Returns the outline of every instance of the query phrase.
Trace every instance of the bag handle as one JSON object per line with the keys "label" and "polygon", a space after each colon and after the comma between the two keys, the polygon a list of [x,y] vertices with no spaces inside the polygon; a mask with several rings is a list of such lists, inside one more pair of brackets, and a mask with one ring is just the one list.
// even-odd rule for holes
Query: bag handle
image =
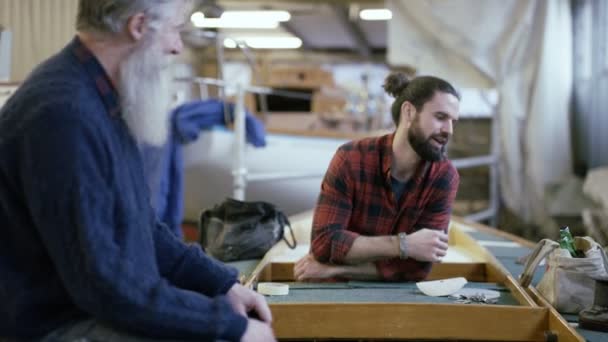
{"label": "bag handle", "polygon": [[607,275],[608,273],[608,256],[606,255],[606,251],[600,245],[599,249],[603,260],[603,265],[606,272]]}
{"label": "bag handle", "polygon": [[519,280],[520,284],[523,288],[527,288],[531,282],[535,271],[539,263],[550,253],[554,250],[560,246],[557,242],[547,239],[543,239],[538,242],[534,249],[532,253],[528,258],[525,265],[524,270]]}
{"label": "bag handle", "polygon": [[576,236],[577,237],[574,237],[576,243],[577,238],[578,239],[586,240],[592,248],[597,248],[599,251],[602,258],[603,266],[605,270],[606,274],[608,274],[608,257],[604,248],[591,237],[589,236]]}
{"label": "bag handle", "polygon": [[290,249],[295,249],[297,245],[297,243],[293,230],[289,221],[285,214],[283,212],[279,211],[278,213],[281,226],[285,226],[288,227],[291,237],[292,242],[290,243],[286,237],[284,231],[282,238]]}

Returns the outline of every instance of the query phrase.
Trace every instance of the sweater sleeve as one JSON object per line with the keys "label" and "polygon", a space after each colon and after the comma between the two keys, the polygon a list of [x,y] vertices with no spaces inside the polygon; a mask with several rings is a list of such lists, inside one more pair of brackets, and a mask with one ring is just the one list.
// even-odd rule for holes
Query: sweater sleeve
{"label": "sweater sleeve", "polygon": [[[163,241],[162,232],[156,231],[150,218],[140,213],[119,208],[119,196],[129,196],[116,189],[116,169],[110,158],[112,149],[98,127],[81,113],[62,114],[52,113],[51,119],[41,119],[29,124],[21,148],[22,159],[19,166],[25,202],[39,235],[68,293],[76,306],[98,319],[140,334],[157,338],[166,338],[238,341],[246,329],[247,319],[235,313],[226,297],[220,295],[212,297],[177,287],[162,275],[159,269],[167,268],[167,264],[156,262],[155,253],[169,252],[170,265],[179,265],[175,261],[181,248],[173,242]],[[201,270],[210,264],[202,258],[186,256],[196,252],[186,251],[181,264],[197,259],[201,274],[197,279],[202,279],[214,272]],[[201,284],[201,292],[213,295],[221,291],[211,291]],[[176,266],[176,274],[186,271],[188,267]],[[116,215],[118,209],[125,211],[127,215]]]}
{"label": "sweater sleeve", "polygon": [[172,283],[181,288],[202,293],[208,296],[214,296],[226,293],[238,280],[238,271],[234,268],[228,266],[210,257],[204,253],[198,244],[187,245],[176,237],[167,226],[160,222],[157,222],[155,227],[154,236],[156,248],[156,258],[162,275],[169,279]]}

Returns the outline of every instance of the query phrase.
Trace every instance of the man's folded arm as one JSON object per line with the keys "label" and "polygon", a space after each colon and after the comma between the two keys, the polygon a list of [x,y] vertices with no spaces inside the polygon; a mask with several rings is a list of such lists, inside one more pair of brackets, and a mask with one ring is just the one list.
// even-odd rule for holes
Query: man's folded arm
{"label": "man's folded arm", "polygon": [[353,185],[349,176],[348,163],[341,148],[336,153],[331,161],[322,183],[319,197],[313,219],[311,242],[311,252],[318,261],[325,263],[339,264],[344,263],[347,254],[359,234],[347,230],[346,227],[351,217],[353,196]]}

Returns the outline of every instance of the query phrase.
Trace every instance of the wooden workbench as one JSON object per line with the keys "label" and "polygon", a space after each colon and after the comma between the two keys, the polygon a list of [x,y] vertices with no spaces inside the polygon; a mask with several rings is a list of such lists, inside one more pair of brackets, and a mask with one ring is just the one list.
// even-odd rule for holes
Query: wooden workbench
{"label": "wooden workbench", "polygon": [[[359,340],[363,339],[420,340],[531,341],[544,341],[556,338],[560,341],[605,341],[608,335],[577,329],[542,299],[533,287],[523,289],[516,280],[524,266],[517,262],[531,251],[532,243],[489,227],[453,218],[450,229],[450,248],[443,262],[434,266],[428,279],[440,279],[459,276],[467,278],[469,287],[495,289],[501,293],[501,299],[496,305],[480,304],[460,304],[446,297],[437,298],[424,296],[418,291],[413,283],[375,283],[353,282],[333,284],[293,283],[293,263],[307,252],[310,233],[311,212],[292,217],[292,224],[301,245],[294,251],[277,245],[258,264],[248,262],[247,283],[252,285],[259,281],[277,281],[291,284],[290,295],[283,297],[267,297],[274,318],[273,327],[278,338],[282,340],[319,340],[334,339]],[[540,272],[535,277],[534,285],[540,278]]]}

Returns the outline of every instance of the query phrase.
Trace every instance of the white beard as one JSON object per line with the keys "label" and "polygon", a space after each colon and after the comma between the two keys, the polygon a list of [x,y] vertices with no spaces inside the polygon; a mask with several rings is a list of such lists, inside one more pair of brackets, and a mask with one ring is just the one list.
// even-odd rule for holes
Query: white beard
{"label": "white beard", "polygon": [[164,54],[159,44],[142,42],[142,46],[138,47],[119,67],[119,92],[121,100],[121,108],[123,117],[132,135],[138,144],[143,144],[155,146],[161,146],[166,143],[169,133],[169,112],[171,101],[171,94],[172,76],[170,67],[171,57]]}

